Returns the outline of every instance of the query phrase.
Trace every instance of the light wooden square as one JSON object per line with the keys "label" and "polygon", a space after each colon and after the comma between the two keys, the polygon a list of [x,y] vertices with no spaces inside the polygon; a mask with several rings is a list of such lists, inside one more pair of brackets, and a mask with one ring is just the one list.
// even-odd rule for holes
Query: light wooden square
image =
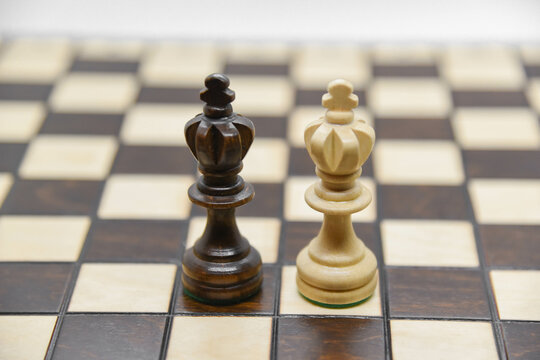
{"label": "light wooden square", "polygon": [[52,83],[58,77],[68,70],[72,56],[72,48],[68,41],[57,39],[44,40],[40,39],[20,38],[4,46],[0,60],[0,82],[23,83]]}
{"label": "light wooden square", "polygon": [[534,109],[535,109],[537,113],[540,113],[540,79],[535,79],[531,81],[530,81],[528,86],[527,89],[527,94],[529,102]]}
{"label": "light wooden square", "polygon": [[166,313],[168,310],[177,268],[174,264],[139,264],[120,263],[116,264],[110,263],[85,263],[81,267],[72,297],[70,302],[68,311],[75,312],[153,312]]}
{"label": "light wooden square", "polygon": [[379,289],[378,284],[373,295],[366,301],[356,306],[339,309],[322,307],[313,304],[300,295],[297,288],[296,281],[296,266],[283,266],[282,271],[280,310],[280,314],[321,315],[348,316],[367,316],[378,317],[382,316]]}
{"label": "light wooden square", "polygon": [[532,111],[527,108],[476,108],[468,109],[462,108],[455,111],[452,121],[455,137],[464,149],[483,150],[508,149],[512,150],[525,149],[536,149],[540,148],[540,130],[537,117]]}
{"label": "light wooden square", "polygon": [[[322,221],[324,215],[312,209],[304,200],[304,194],[308,187],[321,180],[314,176],[293,176],[288,178],[285,184],[284,214],[286,220],[291,221]],[[352,214],[352,222],[374,222],[376,219],[376,206],[377,206],[375,182],[370,178],[363,176],[359,178],[361,183],[370,191],[373,200],[367,208],[359,212]]]}
{"label": "light wooden square", "polygon": [[449,360],[461,359],[474,360],[493,360],[498,359],[498,354],[491,324],[487,322],[424,320],[391,320],[392,352],[394,360],[409,360],[426,359]]}
{"label": "light wooden square", "polygon": [[91,222],[89,217],[80,216],[3,216],[0,219],[0,261],[68,261],[73,262],[77,260],[84,242]]}
{"label": "light wooden square", "polygon": [[479,263],[472,225],[468,222],[464,221],[420,220],[398,220],[386,219],[381,222],[381,232],[385,261],[386,265],[397,266],[478,267]]}
{"label": "light wooden square", "polygon": [[521,55],[523,60],[525,64],[530,65],[540,65],[540,46],[536,45],[523,45],[520,49]]}
{"label": "light wooden square", "polygon": [[540,225],[540,180],[510,179],[474,179],[469,182],[468,187],[475,215],[478,222],[482,224],[515,224]]}
{"label": "light wooden square", "polygon": [[442,118],[447,117],[452,106],[451,99],[447,86],[439,80],[431,79],[405,78],[385,78],[375,80],[372,84],[368,91],[368,104],[372,109],[376,117],[387,118]]}
{"label": "light wooden square", "polygon": [[0,141],[7,142],[27,142],[38,132],[45,117],[46,112],[44,104],[40,102],[20,101],[0,101]]}
{"label": "light wooden square", "polygon": [[298,50],[293,59],[291,66],[291,74],[298,87],[308,89],[325,89],[330,81],[340,78],[348,80],[357,88],[361,88],[368,82],[371,77],[371,67],[367,55],[357,47],[353,46],[308,46]]}
{"label": "light wooden square", "polygon": [[399,45],[386,44],[382,45],[376,45],[372,51],[373,59],[377,65],[431,65],[435,64],[436,53],[437,49],[432,46],[422,45]]}
{"label": "light wooden square", "polygon": [[166,360],[218,360],[222,359],[253,360],[269,359],[272,335],[272,319],[268,317],[225,317],[207,316],[203,317],[193,316],[174,317]]}
{"label": "light wooden square", "polygon": [[227,45],[227,51],[228,61],[232,63],[273,64],[287,64],[290,56],[290,47],[284,43],[266,43],[262,44],[257,42],[251,43],[241,43],[240,42]]}
{"label": "light wooden square", "polygon": [[515,320],[540,321],[540,270],[491,270],[490,275],[491,281],[496,301],[500,319],[507,320]]}
{"label": "light wooden square", "polygon": [[[241,233],[250,243],[254,248],[258,250],[262,258],[263,263],[276,263],[278,255],[281,224],[280,220],[276,218],[250,217],[237,217],[237,224]],[[195,217],[190,220],[186,248],[193,246],[196,240],[203,234],[206,223],[206,217]]]}
{"label": "light wooden square", "polygon": [[137,104],[128,111],[124,120],[120,134],[120,137],[123,143],[131,145],[177,146],[185,146],[184,126],[187,122],[200,113],[202,109],[200,105],[194,105],[184,104],[180,105],[158,104]]}
{"label": "light wooden square", "polygon": [[150,48],[142,60],[139,74],[144,84],[154,86],[177,86],[202,88],[204,85],[204,79],[210,74],[218,72],[222,72],[224,65],[224,60],[222,55],[218,50],[215,45],[202,43],[194,44],[163,43]]}
{"label": "light wooden square", "polygon": [[448,49],[443,55],[441,65],[441,72],[453,89],[462,90],[518,90],[522,88],[526,78],[521,64],[515,51],[509,48],[498,46],[484,47],[458,47]]}
{"label": "light wooden square", "polygon": [[143,53],[144,47],[143,43],[139,41],[115,41],[100,39],[91,39],[82,42],[79,47],[79,53],[78,55],[80,59],[94,61],[137,61]]}
{"label": "light wooden square", "polygon": [[31,142],[19,169],[19,173],[22,178],[39,179],[75,179],[96,180],[103,179],[108,175],[118,147],[116,139],[110,136],[62,135],[40,135]]}
{"label": "light wooden square", "polygon": [[22,316],[6,315],[0,316],[0,359],[13,360],[41,360],[45,358],[51,337],[58,317],[54,316],[20,315]]}
{"label": "light wooden square", "polygon": [[280,183],[287,177],[288,171],[289,150],[288,145],[283,139],[277,138],[258,138],[256,137],[246,156],[243,161],[244,166],[240,175],[247,181],[257,183]]}
{"label": "light wooden square", "polygon": [[80,72],[71,74],[60,80],[56,85],[50,97],[50,104],[53,111],[60,112],[87,113],[123,113],[132,105],[138,93],[139,86],[134,76],[130,74],[84,73]]}
{"label": "light wooden square", "polygon": [[194,181],[194,177],[188,176],[162,175],[127,175],[119,174],[110,176],[107,181],[98,211],[98,216],[102,218],[131,219],[186,219],[191,211],[191,203],[187,196],[187,190]]}
{"label": "light wooden square", "polygon": [[373,152],[374,168],[377,180],[384,184],[409,184],[432,185],[460,185],[464,180],[463,168],[459,149],[453,142],[440,140],[422,140],[418,141],[404,140],[379,140],[376,144]]}
{"label": "light wooden square", "polygon": [[0,206],[2,205],[5,198],[9,192],[12,184],[13,184],[13,175],[9,173],[0,173]]}
{"label": "light wooden square", "polygon": [[294,90],[288,78],[287,77],[251,76],[230,76],[230,88],[235,92],[236,96],[235,100],[232,104],[234,111],[249,117],[252,116],[287,116],[293,105],[294,97]]}
{"label": "light wooden square", "polygon": [[[325,115],[326,109],[321,106],[296,106],[289,117],[288,126],[288,130],[287,130],[289,142],[295,147],[305,147],[304,136],[304,131],[308,124],[317,120]],[[362,120],[371,126],[373,126],[373,119],[371,113],[364,107],[354,108],[355,120]]]}

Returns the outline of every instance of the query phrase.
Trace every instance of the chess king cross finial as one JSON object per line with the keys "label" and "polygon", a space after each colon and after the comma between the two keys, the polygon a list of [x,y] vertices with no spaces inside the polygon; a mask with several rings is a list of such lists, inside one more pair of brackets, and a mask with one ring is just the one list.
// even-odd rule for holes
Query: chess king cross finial
{"label": "chess king cross finial", "polygon": [[200,99],[206,103],[203,109],[205,116],[212,118],[218,118],[232,115],[232,107],[230,103],[234,101],[235,97],[235,92],[228,88],[231,82],[224,74],[210,74],[205,80],[206,89],[200,93]]}

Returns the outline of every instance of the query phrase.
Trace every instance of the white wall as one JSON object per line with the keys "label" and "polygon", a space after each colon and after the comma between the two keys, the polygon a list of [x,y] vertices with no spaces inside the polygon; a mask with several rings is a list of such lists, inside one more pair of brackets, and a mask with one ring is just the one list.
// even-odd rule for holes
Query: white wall
{"label": "white wall", "polygon": [[0,0],[0,35],[64,35],[78,37],[144,38],[253,40],[270,39],[293,41],[311,40],[332,41],[336,40],[370,42],[381,41],[404,42],[418,41],[439,42],[482,42],[491,41],[514,42],[540,42],[540,0],[534,0],[400,0],[379,0],[363,1],[341,0],[306,1],[268,0],[262,1],[250,0],[195,0],[189,1],[163,0]]}

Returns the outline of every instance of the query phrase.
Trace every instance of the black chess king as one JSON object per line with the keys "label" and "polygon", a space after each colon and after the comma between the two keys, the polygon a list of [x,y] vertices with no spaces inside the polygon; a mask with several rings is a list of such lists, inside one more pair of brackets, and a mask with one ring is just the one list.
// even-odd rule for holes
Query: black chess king
{"label": "black chess king", "polygon": [[211,74],[205,80],[206,89],[201,90],[200,99],[206,103],[202,112],[185,125],[185,135],[188,146],[198,162],[198,168],[202,175],[188,190],[188,195],[192,203],[207,208],[207,223],[202,236],[185,253],[182,266],[182,281],[185,294],[199,301],[214,304],[223,304],[239,302],[259,292],[262,282],[262,261],[259,253],[240,233],[235,220],[235,208],[249,202],[254,196],[253,187],[238,175],[242,168],[242,161],[253,142],[255,131],[253,123],[247,118],[234,112],[230,103],[235,99],[235,93],[228,88],[230,82],[226,76],[221,74]]}

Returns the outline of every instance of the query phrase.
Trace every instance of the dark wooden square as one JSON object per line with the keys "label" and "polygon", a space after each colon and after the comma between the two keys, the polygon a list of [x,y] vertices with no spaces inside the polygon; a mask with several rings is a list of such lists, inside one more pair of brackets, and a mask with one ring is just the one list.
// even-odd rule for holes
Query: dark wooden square
{"label": "dark wooden square", "polygon": [[0,143],[0,172],[9,172],[16,173],[18,169],[20,163],[26,150],[26,144],[14,143]]}
{"label": "dark wooden square", "polygon": [[436,65],[373,65],[373,75],[376,77],[438,77],[438,70]]}
{"label": "dark wooden square", "polygon": [[0,263],[0,313],[30,312],[49,313],[58,313],[64,297],[71,274],[74,265],[68,263],[56,264],[28,263]]}
{"label": "dark wooden square", "polygon": [[264,64],[242,63],[227,63],[225,67],[225,75],[240,75],[263,76],[288,76],[289,70],[288,64]]}
{"label": "dark wooden square", "polygon": [[287,117],[250,117],[249,118],[255,126],[256,137],[266,137],[281,138],[285,139],[287,131]]}
{"label": "dark wooden square", "polygon": [[540,226],[497,225],[479,225],[479,236],[483,247],[487,266],[506,266],[530,268],[540,268]]}
{"label": "dark wooden square", "polygon": [[240,303],[231,305],[223,305],[217,306],[201,303],[194,300],[183,293],[183,289],[181,285],[177,289],[178,292],[176,302],[175,313],[207,313],[215,315],[216,313],[231,314],[273,314],[274,308],[276,288],[276,274],[280,267],[265,265],[263,267],[263,282],[261,291],[252,297]]}
{"label": "dark wooden square", "polygon": [[[322,224],[319,222],[288,222],[284,224],[284,243],[283,262],[286,264],[295,264],[297,255],[318,233]],[[365,245],[375,253],[379,251],[379,246],[375,229],[375,225],[364,223],[354,223],[353,226],[357,235],[365,244]]]}
{"label": "dark wooden square", "polygon": [[526,64],[525,69],[527,76],[531,78],[536,77],[540,77],[540,65],[527,65]]}
{"label": "dark wooden square", "polygon": [[455,107],[527,107],[528,103],[527,99],[523,91],[453,91],[452,94]]}
{"label": "dark wooden square", "polygon": [[379,198],[377,199],[378,205],[382,210],[382,218],[389,218],[430,219],[468,219],[467,210],[467,202],[465,196],[465,191],[463,187],[443,186],[402,186],[382,185]]}
{"label": "dark wooden square", "polygon": [[437,118],[433,119],[415,119],[411,118],[395,119],[378,118],[375,122],[376,126],[376,134],[378,139],[438,139],[453,140],[453,133],[448,119]]}
{"label": "dark wooden square", "polygon": [[97,72],[104,73],[102,72],[113,73],[137,73],[139,66],[139,61],[102,61],[84,60],[76,59],[72,65],[71,72]]}
{"label": "dark wooden square", "polygon": [[48,99],[49,95],[52,90],[52,85],[46,84],[22,84],[0,83],[0,100],[13,100],[36,101],[45,101]]}
{"label": "dark wooden square", "polygon": [[508,357],[509,360],[536,360],[540,359],[540,322],[504,322],[502,326]]}
{"label": "dark wooden square", "polygon": [[99,359],[116,360],[132,359],[143,360],[154,360],[159,358],[165,325],[165,317],[156,315],[66,315],[61,328],[53,354],[53,360],[70,360],[74,359],[83,360]]}
{"label": "dark wooden square", "polygon": [[280,218],[283,210],[283,184],[257,183],[253,183],[255,191],[255,196],[253,200],[247,204],[237,208],[237,212],[238,216],[251,216],[274,217]]}
{"label": "dark wooden square", "polygon": [[107,135],[118,135],[123,121],[123,114],[84,114],[62,113],[49,113],[39,133],[48,134],[74,134]]}
{"label": "dark wooden square", "polygon": [[278,335],[277,356],[280,360],[317,359],[325,360],[338,359],[342,360],[357,359],[373,360],[385,358],[383,324],[382,320],[376,319],[330,318],[279,318],[278,323]]}
{"label": "dark wooden square", "polygon": [[491,319],[481,272],[476,270],[430,269],[388,268],[387,275],[389,294],[390,313],[392,317],[417,317],[421,318],[428,317],[487,319]]}
{"label": "dark wooden square", "polygon": [[[296,92],[296,105],[308,105],[321,106],[321,101],[323,94],[327,92],[326,89],[309,90],[299,89]],[[366,102],[366,95],[365,90],[360,90],[356,89],[354,92],[358,97],[358,106],[365,106]],[[321,111],[323,108],[321,107]]]}
{"label": "dark wooden square", "polygon": [[184,222],[176,221],[132,220],[96,220],[92,225],[85,254],[85,259],[95,261],[113,261],[117,260],[134,261],[149,261],[173,262],[181,260],[181,250],[187,226]]}
{"label": "dark wooden square", "polygon": [[469,177],[494,178],[525,178],[536,179],[540,178],[540,151],[481,151],[465,151],[464,154],[466,171]]}
{"label": "dark wooden square", "polygon": [[183,146],[132,146],[122,145],[119,150],[115,164],[112,171],[114,173],[156,174],[187,174],[191,175],[195,174],[196,168],[196,163],[188,148]]}
{"label": "dark wooden square", "polygon": [[3,206],[3,212],[9,214],[26,214],[77,215],[91,215],[96,209],[102,185],[102,181],[63,181],[41,180],[18,180],[14,184],[10,193],[6,199]]}
{"label": "dark wooden square", "polygon": [[[199,94],[203,86],[202,79],[201,82],[201,88],[185,88],[163,87],[156,87],[142,86],[137,101],[139,103],[189,103],[200,103]],[[202,111],[202,104],[201,106],[201,113]]]}

